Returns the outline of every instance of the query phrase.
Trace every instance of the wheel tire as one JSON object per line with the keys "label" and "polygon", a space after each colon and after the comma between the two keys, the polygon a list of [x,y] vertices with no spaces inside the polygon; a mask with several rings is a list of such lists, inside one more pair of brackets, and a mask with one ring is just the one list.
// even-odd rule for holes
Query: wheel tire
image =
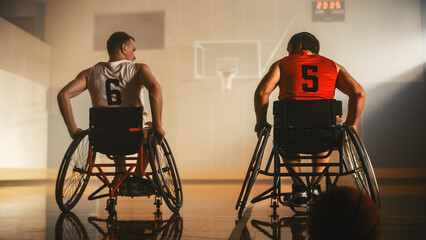
{"label": "wheel tire", "polygon": [[344,126],[343,145],[343,150],[344,158],[349,169],[354,171],[353,175],[355,183],[358,189],[367,194],[375,202],[378,207],[380,207],[380,201],[379,190],[377,182],[371,162],[366,150],[360,138],[356,132],[353,128],[348,126]]}
{"label": "wheel tire", "polygon": [[61,164],[56,183],[56,189],[55,193],[56,201],[60,209],[65,212],[71,210],[77,203],[81,197],[88,183],[90,176],[87,172],[89,167],[89,141],[88,130],[86,130],[73,140],[66,152]]}
{"label": "wheel tire", "polygon": [[182,188],[181,183],[175,161],[169,145],[166,139],[164,139],[161,145],[158,145],[155,140],[154,136],[151,132],[148,137],[148,151],[149,149],[150,162],[155,182],[166,204],[172,212],[178,212],[182,206],[183,202]]}
{"label": "wheel tire", "polygon": [[246,174],[246,175],[236,206],[237,211],[239,207],[238,216],[242,216],[244,209],[251,191],[260,169],[264,151],[269,137],[270,132],[270,128],[264,128],[261,132],[251,160],[250,165]]}

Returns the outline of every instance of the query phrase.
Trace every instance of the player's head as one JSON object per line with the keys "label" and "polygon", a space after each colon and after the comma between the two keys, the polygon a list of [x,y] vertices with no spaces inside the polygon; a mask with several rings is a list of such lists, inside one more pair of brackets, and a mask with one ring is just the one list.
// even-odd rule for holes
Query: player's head
{"label": "player's head", "polygon": [[114,32],[109,38],[107,42],[107,49],[109,56],[113,56],[120,53],[124,54],[124,58],[131,61],[135,60],[134,51],[136,50],[135,45],[135,39],[131,36],[124,32]]}
{"label": "player's head", "polygon": [[379,210],[371,198],[364,193],[353,187],[335,187],[322,194],[313,204],[309,211],[309,216],[308,231],[312,240],[321,240],[325,239],[330,240],[337,239],[356,240],[354,239],[373,240],[380,239],[381,227]]}
{"label": "player's head", "polygon": [[290,55],[298,53],[302,50],[308,50],[315,54],[318,54],[320,48],[318,39],[312,34],[307,32],[301,32],[292,36],[288,43],[287,50],[288,51]]}

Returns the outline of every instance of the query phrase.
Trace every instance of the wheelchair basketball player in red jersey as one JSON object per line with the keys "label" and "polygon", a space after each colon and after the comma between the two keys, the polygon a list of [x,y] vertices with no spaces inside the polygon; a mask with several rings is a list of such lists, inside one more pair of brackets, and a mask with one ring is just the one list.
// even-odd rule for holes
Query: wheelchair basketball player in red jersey
{"label": "wheelchair basketball player in red jersey", "polygon": [[[301,32],[292,36],[288,43],[287,50],[289,55],[273,63],[269,70],[258,86],[255,93],[254,102],[256,118],[255,130],[258,134],[260,130],[269,125],[266,118],[270,94],[278,85],[279,89],[279,100],[289,99],[296,100],[309,100],[332,99],[334,98],[336,88],[345,94],[349,97],[347,118],[344,124],[348,125],[356,129],[356,123],[360,116],[363,109],[365,98],[365,92],[361,85],[352,77],[344,67],[325,57],[318,54],[320,48],[318,39],[312,34],[307,32]],[[293,178],[291,202],[296,206],[304,206],[308,201],[308,195],[305,189],[297,179]],[[315,163],[329,163],[329,157],[321,159],[311,159]],[[317,166],[312,168],[314,173],[320,173],[325,168],[322,166]],[[317,188],[313,192],[313,198],[317,197],[321,191],[319,184]],[[293,160],[285,159],[290,163],[299,163],[301,160]],[[293,167],[296,173],[300,173],[300,167]],[[312,182],[316,181],[317,177],[312,177]],[[323,152],[318,155],[325,156]]]}

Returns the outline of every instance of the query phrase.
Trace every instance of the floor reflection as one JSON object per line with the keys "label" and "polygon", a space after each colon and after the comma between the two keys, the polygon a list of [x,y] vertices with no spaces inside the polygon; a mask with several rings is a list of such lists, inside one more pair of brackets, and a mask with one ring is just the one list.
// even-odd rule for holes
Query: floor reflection
{"label": "floor reflection", "polygon": [[[92,201],[87,200],[88,194],[99,185],[96,181],[91,181],[86,192],[76,206],[72,209],[72,213],[62,214],[55,201],[55,181],[46,181],[36,183],[28,182],[0,183],[0,239],[49,239],[176,239],[190,240],[255,239],[307,239],[307,217],[303,215],[296,215],[289,207],[279,206],[277,210],[277,217],[272,217],[273,211],[269,201],[263,201],[247,206],[247,216],[237,221],[238,217],[235,205],[241,186],[241,182],[184,182],[184,204],[178,215],[174,215],[165,205],[161,207],[162,215],[156,215],[156,208],[153,204],[154,199],[145,197],[135,198],[122,197],[118,199],[116,218],[108,219],[108,213],[105,209],[106,205],[105,198]],[[426,234],[426,181],[396,181],[379,181],[382,197],[381,215],[382,219],[382,239],[390,240],[409,239],[423,239]],[[253,195],[261,192],[268,188],[270,184],[260,182],[252,188]]]}
{"label": "floor reflection", "polygon": [[[257,219],[251,215],[250,227],[247,223],[243,223],[244,226],[241,232],[240,240],[263,239],[290,239],[290,235],[292,240],[306,240],[308,235],[307,233],[308,223],[308,218],[307,214],[301,214],[297,213],[290,217],[284,217],[280,218],[279,215],[272,215],[269,217],[269,221],[266,221],[261,218]],[[237,219],[236,223],[237,227],[239,222]]]}
{"label": "floor reflection", "polygon": [[71,212],[61,213],[60,215],[55,226],[55,238],[58,239],[89,239],[89,237],[86,230],[84,226],[80,220],[74,213]]}
{"label": "floor reflection", "polygon": [[[105,219],[97,217],[88,217],[87,222],[91,224],[100,234],[102,239],[116,240],[121,239],[169,239],[176,240],[181,239],[183,230],[183,220],[178,213],[173,214],[169,219],[163,220],[161,213],[154,214],[153,220],[119,220],[116,214]],[[77,216],[71,212],[69,212],[60,214],[55,227],[55,239],[80,239],[85,240],[90,238],[83,224]]]}
{"label": "floor reflection", "polygon": [[291,217],[285,217],[281,218],[272,216],[269,222],[264,221],[255,219],[252,219],[251,222],[252,226],[265,235],[269,239],[282,239],[281,233],[283,228],[290,228],[292,235],[292,240],[305,240],[307,235],[307,226],[308,218],[306,214],[296,214]]}

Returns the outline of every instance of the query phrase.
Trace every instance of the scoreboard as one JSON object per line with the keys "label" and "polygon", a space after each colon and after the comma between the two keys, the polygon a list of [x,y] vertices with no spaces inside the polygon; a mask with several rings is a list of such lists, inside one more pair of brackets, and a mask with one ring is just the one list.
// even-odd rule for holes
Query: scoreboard
{"label": "scoreboard", "polygon": [[313,22],[321,22],[340,21],[344,21],[345,19],[345,2],[342,0],[338,1],[328,0],[312,0],[312,18]]}

